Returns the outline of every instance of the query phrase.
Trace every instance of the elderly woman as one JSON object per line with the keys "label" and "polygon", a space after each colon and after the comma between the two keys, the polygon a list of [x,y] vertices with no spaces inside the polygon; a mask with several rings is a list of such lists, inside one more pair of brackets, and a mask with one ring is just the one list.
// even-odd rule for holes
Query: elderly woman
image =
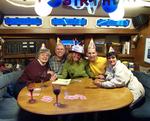
{"label": "elderly woman", "polygon": [[98,79],[94,81],[94,85],[95,84],[100,87],[107,88],[113,88],[124,87],[128,87],[130,91],[131,91],[133,95],[133,99],[134,99],[131,105],[132,106],[137,102],[144,96],[145,92],[143,85],[138,81],[138,80],[126,66],[122,63],[121,62],[120,60],[117,60],[117,57],[115,52],[112,47],[111,47],[107,55],[107,57],[109,65],[107,68],[107,70],[105,74],[106,74],[106,78],[103,80],[98,80]]}
{"label": "elderly woman", "polygon": [[84,77],[88,77],[88,74],[86,72],[86,67],[87,63],[82,57],[83,52],[84,54],[83,47],[79,45],[74,45],[72,48],[70,53],[68,54],[67,59],[65,62],[61,75],[58,75],[58,78],[75,78]]}
{"label": "elderly woman", "polygon": [[37,82],[35,83],[41,82],[41,78],[43,82],[44,81],[52,80],[52,81],[56,80],[56,74],[53,72],[49,70],[48,65],[47,63],[49,58],[51,54],[49,49],[46,48],[44,44],[42,44],[42,46],[37,54],[37,57],[31,62],[26,66],[23,72],[23,73],[19,79],[16,85],[15,92],[16,93],[15,96],[17,97],[18,94],[21,89],[25,86],[27,82]]}
{"label": "elderly woman", "polygon": [[44,81],[53,80],[57,79],[55,78],[56,74],[55,76],[54,72],[50,71],[48,67],[48,64],[47,63],[51,54],[49,49],[45,48],[44,45],[43,45],[37,54],[37,55],[36,59],[35,59],[27,65],[21,77],[20,76],[20,80],[24,82],[29,81],[39,82],[41,81],[41,76],[43,76],[42,78],[44,78]]}

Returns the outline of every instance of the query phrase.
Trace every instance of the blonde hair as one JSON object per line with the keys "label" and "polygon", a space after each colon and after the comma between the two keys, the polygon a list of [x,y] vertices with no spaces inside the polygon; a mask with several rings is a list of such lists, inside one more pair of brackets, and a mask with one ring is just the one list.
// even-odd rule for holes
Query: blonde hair
{"label": "blonde hair", "polygon": [[59,44],[56,44],[55,48],[55,52],[58,46],[62,46],[64,49],[65,51],[65,46],[61,43],[57,43]]}
{"label": "blonde hair", "polygon": [[[67,57],[67,61],[71,64],[75,63],[74,62],[73,57],[73,52],[70,52]],[[82,60],[82,54],[81,57],[79,61],[76,63],[80,63]]]}

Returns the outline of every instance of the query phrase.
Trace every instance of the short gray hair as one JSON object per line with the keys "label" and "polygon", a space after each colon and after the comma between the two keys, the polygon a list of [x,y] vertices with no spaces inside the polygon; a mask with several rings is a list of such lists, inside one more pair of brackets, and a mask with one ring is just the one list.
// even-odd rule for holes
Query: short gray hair
{"label": "short gray hair", "polygon": [[37,54],[36,57],[37,59],[41,53],[48,53],[50,57],[51,55],[51,53],[49,49],[45,48],[46,49],[40,49]]}

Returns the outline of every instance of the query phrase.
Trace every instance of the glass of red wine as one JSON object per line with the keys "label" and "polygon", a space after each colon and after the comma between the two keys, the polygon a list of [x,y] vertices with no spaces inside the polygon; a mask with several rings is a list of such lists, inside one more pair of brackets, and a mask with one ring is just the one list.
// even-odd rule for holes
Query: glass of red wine
{"label": "glass of red wine", "polygon": [[30,93],[30,97],[29,102],[31,104],[35,103],[36,101],[33,97],[33,93],[35,86],[34,82],[28,82],[27,84],[27,88]]}
{"label": "glass of red wine", "polygon": [[55,84],[51,85],[53,86],[53,92],[56,96],[56,102],[53,104],[58,107],[61,106],[61,105],[58,100],[58,95],[60,94],[61,90],[61,85]]}

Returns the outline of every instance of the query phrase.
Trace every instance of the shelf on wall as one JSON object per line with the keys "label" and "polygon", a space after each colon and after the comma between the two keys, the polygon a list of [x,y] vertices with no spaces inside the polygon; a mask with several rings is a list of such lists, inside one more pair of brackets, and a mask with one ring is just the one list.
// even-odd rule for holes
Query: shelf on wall
{"label": "shelf on wall", "polygon": [[134,29],[107,29],[109,28],[105,29],[103,29],[97,28],[99,29],[85,28],[44,28],[46,29],[40,28],[32,28],[28,29],[0,29],[0,34],[5,35],[5,34],[10,35],[27,34],[41,34],[39,35],[44,34],[125,34],[130,35],[139,34],[137,33],[139,32]]}
{"label": "shelf on wall", "polygon": [[[127,59],[132,58],[130,59],[134,58],[133,55],[129,54],[118,54],[118,57],[121,58],[129,58]],[[99,56],[105,57],[107,55],[103,53],[98,53],[98,57]]]}
{"label": "shelf on wall", "polygon": [[13,54],[15,55],[12,54],[10,55],[4,55],[3,58],[5,59],[18,58],[16,59],[29,58],[35,58],[36,54]]}
{"label": "shelf on wall", "polygon": [[118,54],[118,57],[121,58],[134,58],[132,54]]}

